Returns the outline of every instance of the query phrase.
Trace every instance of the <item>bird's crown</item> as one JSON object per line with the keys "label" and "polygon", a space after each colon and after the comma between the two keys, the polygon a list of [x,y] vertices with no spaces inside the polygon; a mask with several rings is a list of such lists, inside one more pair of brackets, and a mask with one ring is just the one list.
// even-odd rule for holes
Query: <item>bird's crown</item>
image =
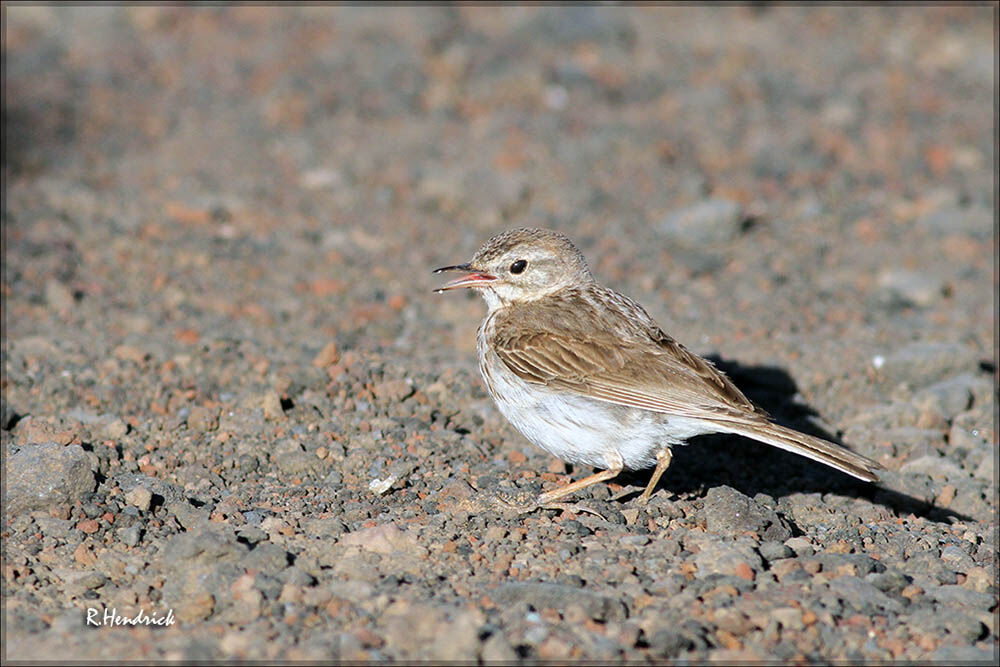
{"label": "bird's crown", "polygon": [[563,260],[571,267],[590,275],[584,256],[565,235],[551,230],[536,228],[518,228],[506,231],[493,237],[483,244],[476,253],[471,263],[476,266],[486,266],[494,263],[499,259],[521,251],[535,256],[546,255]]}

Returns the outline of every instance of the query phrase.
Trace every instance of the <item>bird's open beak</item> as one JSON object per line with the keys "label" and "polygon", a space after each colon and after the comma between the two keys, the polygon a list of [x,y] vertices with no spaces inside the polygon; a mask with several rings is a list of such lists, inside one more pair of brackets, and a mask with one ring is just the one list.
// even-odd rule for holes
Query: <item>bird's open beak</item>
{"label": "bird's open beak", "polygon": [[463,271],[468,272],[466,275],[451,281],[434,290],[438,293],[449,290],[467,287],[480,287],[491,283],[497,280],[497,277],[483,271],[475,269],[468,263],[458,265],[443,267],[435,270],[434,274],[450,271]]}

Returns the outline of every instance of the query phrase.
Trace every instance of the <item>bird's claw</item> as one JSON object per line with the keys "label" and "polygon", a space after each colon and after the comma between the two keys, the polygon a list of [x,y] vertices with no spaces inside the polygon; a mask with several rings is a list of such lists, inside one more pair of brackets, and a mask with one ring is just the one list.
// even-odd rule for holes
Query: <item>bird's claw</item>
{"label": "bird's claw", "polygon": [[558,510],[575,513],[589,513],[603,520],[609,519],[598,511],[586,506],[581,503],[564,503],[550,502],[538,504],[539,509],[549,509]]}

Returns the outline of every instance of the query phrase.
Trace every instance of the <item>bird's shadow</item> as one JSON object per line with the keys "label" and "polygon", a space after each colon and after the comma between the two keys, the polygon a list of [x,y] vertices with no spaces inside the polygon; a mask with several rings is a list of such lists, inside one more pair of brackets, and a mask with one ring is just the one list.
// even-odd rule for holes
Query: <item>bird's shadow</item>
{"label": "bird's shadow", "polygon": [[[832,493],[866,499],[889,508],[899,515],[913,514],[935,522],[974,521],[971,517],[929,503],[919,498],[886,488],[878,483],[863,482],[829,467],[789,452],[743,437],[727,435],[693,437],[688,447],[676,448],[672,464],[658,486],[680,494],[700,491],[707,485],[725,484],[750,497],[763,493],[777,499],[791,494],[816,492]],[[766,411],[779,424],[843,445],[839,437],[824,430],[812,418],[820,416],[815,409],[801,401],[795,380],[784,369],[768,366],[749,366],[710,355],[709,360],[722,371],[759,407]],[[649,470],[619,475],[621,481],[643,487],[648,480]]]}

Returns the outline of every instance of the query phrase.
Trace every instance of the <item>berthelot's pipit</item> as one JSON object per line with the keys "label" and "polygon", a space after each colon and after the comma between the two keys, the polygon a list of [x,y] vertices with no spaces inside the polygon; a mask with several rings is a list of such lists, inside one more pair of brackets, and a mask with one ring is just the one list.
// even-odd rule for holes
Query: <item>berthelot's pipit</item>
{"label": "berthelot's pipit", "polygon": [[478,330],[479,366],[489,392],[504,415],[529,441],[566,462],[604,469],[596,474],[540,495],[536,503],[542,507],[590,485],[613,478],[623,470],[655,469],[638,502],[646,503],[672,458],[671,447],[699,435],[720,433],[742,435],[810,458],[863,480],[876,481],[880,464],[829,442],[774,423],[720,371],[667,335],[637,302],[595,282],[581,252],[563,234],[541,229],[518,229],[499,234],[485,243],[468,263],[440,268],[435,272],[462,271],[467,274],[440,287],[437,292],[459,288],[477,288],[487,302],[488,314]]}

